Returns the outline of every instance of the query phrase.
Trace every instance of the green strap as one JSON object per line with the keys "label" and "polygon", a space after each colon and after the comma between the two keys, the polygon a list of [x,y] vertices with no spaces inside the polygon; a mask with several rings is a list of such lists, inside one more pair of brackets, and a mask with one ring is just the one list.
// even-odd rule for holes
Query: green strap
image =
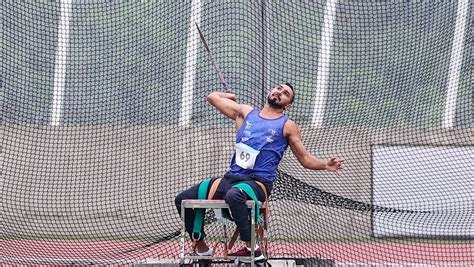
{"label": "green strap", "polygon": [[[202,229],[204,219],[204,215],[205,209],[200,208],[196,209],[193,230],[193,239],[199,239],[204,236]],[[233,186],[233,187],[241,189],[244,192],[255,202],[256,219],[258,223],[260,219],[260,205],[257,197],[253,189],[249,184],[245,183],[240,183]],[[209,185],[212,179],[207,179],[202,181],[198,189],[198,198],[203,200],[207,198]],[[194,237],[195,233],[197,236],[197,238]]]}
{"label": "green strap", "polygon": [[260,220],[260,205],[257,197],[253,189],[249,184],[245,183],[240,183],[235,185],[232,187],[238,188],[245,192],[255,203],[256,215],[256,221],[259,222]]}
{"label": "green strap", "polygon": [[[200,239],[201,235],[203,234],[202,231],[202,227],[204,219],[204,213],[205,209],[199,208],[200,209],[196,209],[194,222],[193,231],[193,236],[194,238],[194,234],[198,234],[198,238],[195,239]],[[207,198],[208,190],[211,179],[207,179],[203,181],[202,181],[198,189],[198,199],[202,199],[203,200]]]}

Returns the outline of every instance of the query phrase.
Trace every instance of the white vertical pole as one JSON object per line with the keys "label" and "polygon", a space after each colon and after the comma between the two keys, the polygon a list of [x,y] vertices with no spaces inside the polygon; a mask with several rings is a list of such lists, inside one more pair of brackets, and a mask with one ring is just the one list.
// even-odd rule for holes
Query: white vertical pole
{"label": "white vertical pole", "polygon": [[323,122],[324,112],[326,101],[326,97],[329,78],[330,54],[333,41],[333,26],[335,18],[337,0],[327,0],[324,12],[324,23],[321,35],[321,49],[319,54],[315,97],[315,101],[312,119],[312,126],[316,128],[321,127]]}
{"label": "white vertical pole", "polygon": [[69,34],[70,36],[69,22],[71,14],[71,4],[72,0],[61,0],[60,7],[60,19],[58,29],[58,44],[55,59],[54,81],[53,86],[53,102],[51,114],[51,125],[58,126],[60,122],[62,110],[66,71],[67,58],[67,54],[69,45]]}
{"label": "white vertical pole", "polygon": [[462,62],[462,57],[464,45],[466,23],[467,23],[468,18],[469,0],[459,0],[458,2],[455,29],[450,58],[450,63],[448,80],[446,102],[443,123],[443,128],[452,128],[454,123],[456,108],[457,95],[458,91],[460,74]]}
{"label": "white vertical pole", "polygon": [[270,21],[271,15],[271,1],[267,0],[262,0],[261,3],[262,29],[263,27],[262,40],[262,73],[262,79],[261,83],[262,95],[262,101],[258,104],[263,106],[266,102],[266,95],[269,89],[268,85],[270,84],[266,83],[271,81],[271,47],[269,44],[271,40],[271,19]]}
{"label": "white vertical pole", "polygon": [[183,84],[182,98],[181,105],[180,122],[180,126],[184,126],[189,125],[191,118],[192,112],[193,92],[195,76],[196,72],[195,70],[197,59],[197,55],[199,39],[199,34],[195,25],[195,23],[200,25],[201,17],[201,0],[193,0],[191,10],[191,18],[189,24],[187,41],[186,62]]}

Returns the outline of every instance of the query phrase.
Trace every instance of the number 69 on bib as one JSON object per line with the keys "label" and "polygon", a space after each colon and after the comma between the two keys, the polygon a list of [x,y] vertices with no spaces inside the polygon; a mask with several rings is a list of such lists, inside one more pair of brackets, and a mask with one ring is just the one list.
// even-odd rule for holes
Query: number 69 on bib
{"label": "number 69 on bib", "polygon": [[240,143],[236,144],[236,153],[235,157],[236,161],[236,164],[242,168],[247,169],[253,169],[253,168],[255,164],[256,158],[260,151],[256,150],[249,146],[243,143]]}

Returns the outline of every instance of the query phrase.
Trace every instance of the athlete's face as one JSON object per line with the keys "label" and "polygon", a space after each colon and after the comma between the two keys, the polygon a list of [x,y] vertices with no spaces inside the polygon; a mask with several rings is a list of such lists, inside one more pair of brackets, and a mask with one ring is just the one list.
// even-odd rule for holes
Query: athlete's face
{"label": "athlete's face", "polygon": [[287,85],[285,84],[281,84],[270,90],[269,95],[268,93],[267,101],[270,106],[274,108],[281,109],[286,109],[284,110],[290,109],[293,96],[293,92],[291,88]]}

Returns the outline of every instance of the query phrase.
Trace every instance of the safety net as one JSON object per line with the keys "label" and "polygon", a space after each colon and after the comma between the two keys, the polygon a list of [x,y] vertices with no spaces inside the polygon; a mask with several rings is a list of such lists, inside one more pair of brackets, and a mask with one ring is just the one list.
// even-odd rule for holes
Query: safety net
{"label": "safety net", "polygon": [[[154,260],[178,259],[181,221],[173,201],[178,193],[207,178],[223,176],[228,169],[235,147],[235,124],[208,103],[205,97],[212,92],[224,90],[208,53],[199,36],[196,25],[200,28],[231,92],[237,95],[237,102],[261,109],[266,102],[269,89],[288,81],[294,86],[296,94],[294,105],[286,114],[300,127],[303,143],[310,153],[325,160],[333,156],[344,160],[342,174],[304,169],[290,149],[284,154],[269,202],[268,254],[269,258],[301,258],[325,261],[335,264],[436,264],[441,265],[474,264],[473,143],[472,1],[222,1],[62,1],[1,1],[1,82],[1,199],[2,204],[1,261],[6,264],[26,263],[47,264],[127,264]],[[208,210],[205,221],[209,242],[221,252],[222,229],[213,212]]]}

